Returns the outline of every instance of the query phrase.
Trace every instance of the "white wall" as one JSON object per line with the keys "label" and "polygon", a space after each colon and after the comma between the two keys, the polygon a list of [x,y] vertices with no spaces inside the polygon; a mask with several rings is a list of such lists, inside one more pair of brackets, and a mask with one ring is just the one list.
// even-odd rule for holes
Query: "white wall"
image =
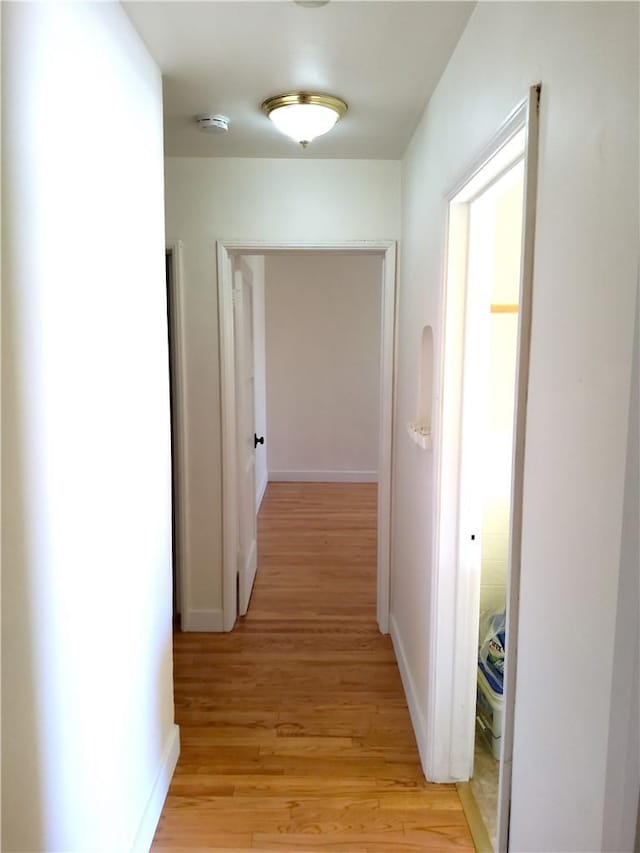
{"label": "white wall", "polygon": [[267,456],[268,448],[266,398],[265,310],[265,258],[261,256],[243,256],[253,273],[252,294],[253,317],[254,371],[254,415],[256,436],[264,438],[264,444],[256,446],[255,472],[256,478],[256,511],[258,511],[268,482],[268,473]]}
{"label": "white wall", "polygon": [[513,442],[513,410],[517,348],[518,314],[492,314],[490,320],[489,391],[488,403],[492,414],[484,436],[483,474],[481,488],[482,502],[482,523],[480,611],[488,609],[504,609],[506,603]]}
{"label": "white wall", "polygon": [[119,4],[3,4],[3,91],[2,522],[3,601],[2,624],[2,728],[3,850],[123,851],[149,844],[179,744],[173,721],[171,634],[170,447],[164,264],[161,77]]}
{"label": "white wall", "polygon": [[[412,418],[417,377],[415,358],[422,326],[433,323],[439,349],[446,194],[534,82],[542,81],[538,210],[534,279],[533,322],[525,479],[519,663],[516,703],[511,848],[518,851],[581,851],[601,849],[621,537],[638,240],[638,8],[636,4],[593,3],[482,3],[477,6],[406,153],[403,169],[403,232],[399,316],[397,415],[400,424]],[[433,461],[398,430],[395,450],[392,613],[413,685],[414,714],[423,742],[428,731],[430,634],[428,618],[432,591]]]}
{"label": "white wall", "polygon": [[353,481],[376,481],[378,470],[382,258],[374,255],[320,254],[273,254],[266,257],[266,336],[268,447],[270,480]]}
{"label": "white wall", "polygon": [[394,161],[168,158],[165,166],[167,242],[184,241],[184,302],[187,349],[186,415],[188,420],[188,457],[186,467],[189,512],[187,534],[189,555],[185,567],[189,588],[186,627],[192,622],[212,629],[221,628],[221,522],[220,403],[215,243],[217,239],[276,242],[283,241],[336,241],[374,239],[397,239],[400,231],[400,164]]}

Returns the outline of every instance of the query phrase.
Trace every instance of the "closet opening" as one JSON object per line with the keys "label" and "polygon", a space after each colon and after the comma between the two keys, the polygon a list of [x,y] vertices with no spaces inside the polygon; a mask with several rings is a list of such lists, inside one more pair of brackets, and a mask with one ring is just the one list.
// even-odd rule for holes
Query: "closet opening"
{"label": "closet opening", "polygon": [[504,670],[512,476],[514,420],[519,312],[519,278],[522,230],[523,162],[521,158],[469,204],[469,234],[462,397],[460,492],[460,555],[479,583],[477,614],[477,682],[473,768],[470,786],[492,846],[496,844],[498,790],[504,708]]}
{"label": "closet opening", "polygon": [[[434,435],[437,473],[437,519],[435,545],[436,589],[433,601],[433,623],[431,736],[434,744],[429,760],[430,780],[456,781],[477,849],[507,851],[508,841],[516,665],[526,413],[530,335],[537,158],[537,124],[540,89],[537,85],[511,116],[448,198],[447,267],[444,294],[441,389],[439,419]],[[453,654],[446,662],[446,648]]]}

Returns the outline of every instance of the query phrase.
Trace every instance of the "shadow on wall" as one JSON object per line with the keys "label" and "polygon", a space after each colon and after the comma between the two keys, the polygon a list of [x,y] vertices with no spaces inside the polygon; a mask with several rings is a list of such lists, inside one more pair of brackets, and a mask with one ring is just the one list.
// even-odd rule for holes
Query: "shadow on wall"
{"label": "shadow on wall", "polygon": [[[19,362],[15,338],[8,331],[16,326],[15,294],[5,286],[2,310],[2,457],[3,461],[2,478],[2,833],[3,850],[41,850],[45,848],[43,813],[44,759],[40,727],[44,698],[36,686],[43,681],[37,675],[38,665],[35,644],[35,625],[41,615],[36,610],[37,594],[33,567],[34,557],[30,526],[26,514],[27,473],[25,463],[24,403],[19,394]],[[29,837],[22,835],[25,825],[29,826]],[[7,235],[3,233],[3,243],[8,246]],[[14,771],[15,767],[20,769],[19,778]],[[30,814],[25,822],[26,808]]]}
{"label": "shadow on wall", "polygon": [[639,850],[640,840],[640,707],[639,698],[640,676],[640,657],[638,629],[638,612],[640,605],[640,582],[638,567],[640,563],[639,499],[639,344],[640,330],[639,326],[640,292],[638,296],[632,365],[629,423],[620,563],[620,575],[616,616],[612,694],[615,698],[610,711],[606,793],[602,849],[610,851]]}

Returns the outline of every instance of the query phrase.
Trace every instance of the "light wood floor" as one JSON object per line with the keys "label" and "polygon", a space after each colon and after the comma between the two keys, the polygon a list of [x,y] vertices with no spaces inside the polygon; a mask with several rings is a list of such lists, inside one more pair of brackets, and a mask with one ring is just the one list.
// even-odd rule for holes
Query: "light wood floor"
{"label": "light wood floor", "polygon": [[231,634],[177,634],[174,641],[176,718],[181,730],[182,751],[152,848],[157,851],[241,849],[316,851],[472,851],[473,847],[455,786],[425,784],[390,639],[379,634],[375,623],[376,487],[370,484],[296,484],[270,483],[259,518],[259,568],[249,612]]}

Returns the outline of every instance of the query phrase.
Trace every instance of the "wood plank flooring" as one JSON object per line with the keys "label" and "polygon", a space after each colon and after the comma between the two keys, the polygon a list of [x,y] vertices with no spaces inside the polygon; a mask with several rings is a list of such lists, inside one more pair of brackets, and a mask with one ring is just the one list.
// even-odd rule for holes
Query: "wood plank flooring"
{"label": "wood plank flooring", "polygon": [[249,610],[231,634],[176,634],[174,641],[176,718],[181,730],[182,752],[152,846],[153,851],[222,850],[347,851],[391,853],[406,851],[470,851],[474,849],[454,785],[428,785],[424,780],[390,639],[379,634],[375,620],[376,570],[376,486],[371,484],[307,484],[270,483],[259,517],[259,570]]}

